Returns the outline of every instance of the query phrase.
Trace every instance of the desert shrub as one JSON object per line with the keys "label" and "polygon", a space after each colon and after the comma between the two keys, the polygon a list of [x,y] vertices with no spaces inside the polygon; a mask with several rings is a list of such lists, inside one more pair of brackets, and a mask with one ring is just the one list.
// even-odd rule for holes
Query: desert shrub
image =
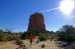
{"label": "desert shrub", "polygon": [[21,40],[23,40],[27,39],[27,33],[22,33],[20,37]]}
{"label": "desert shrub", "polygon": [[41,48],[45,48],[45,44],[43,44],[42,43]]}
{"label": "desert shrub", "polygon": [[68,33],[64,32],[66,33],[62,32],[61,33],[57,33],[57,35],[59,38],[57,40],[69,42],[71,42],[75,41],[75,34],[73,33]]}
{"label": "desert shrub", "polygon": [[46,36],[40,35],[42,36],[39,36],[38,40],[41,41],[45,41],[47,39]]}
{"label": "desert shrub", "polygon": [[60,37],[56,40],[59,40],[69,42],[74,42],[75,40],[75,27],[74,27],[70,25],[64,25],[63,27],[59,29],[56,33],[57,37]]}
{"label": "desert shrub", "polygon": [[31,34],[35,36],[38,36],[39,32],[40,31],[27,31],[27,34],[30,35]]}
{"label": "desert shrub", "polygon": [[20,45],[24,42],[20,40],[16,40],[15,44],[16,42],[16,45]]}
{"label": "desert shrub", "polygon": [[1,32],[0,33],[0,41],[7,41],[7,33]]}

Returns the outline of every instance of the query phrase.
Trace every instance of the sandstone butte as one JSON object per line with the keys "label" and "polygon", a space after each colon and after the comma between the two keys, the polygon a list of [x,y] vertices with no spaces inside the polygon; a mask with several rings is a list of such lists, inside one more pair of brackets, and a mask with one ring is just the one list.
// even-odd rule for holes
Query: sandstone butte
{"label": "sandstone butte", "polygon": [[43,32],[47,30],[45,28],[44,17],[41,13],[36,12],[32,14],[31,15],[29,19],[28,30],[29,31],[38,31]]}

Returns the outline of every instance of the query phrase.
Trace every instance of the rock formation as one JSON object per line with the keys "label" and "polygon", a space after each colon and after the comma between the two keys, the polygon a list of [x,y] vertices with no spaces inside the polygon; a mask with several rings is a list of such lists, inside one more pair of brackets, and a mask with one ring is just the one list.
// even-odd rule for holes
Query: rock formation
{"label": "rock formation", "polygon": [[32,14],[29,19],[28,31],[37,31],[44,32],[45,30],[44,18],[42,14],[37,12],[36,12]]}

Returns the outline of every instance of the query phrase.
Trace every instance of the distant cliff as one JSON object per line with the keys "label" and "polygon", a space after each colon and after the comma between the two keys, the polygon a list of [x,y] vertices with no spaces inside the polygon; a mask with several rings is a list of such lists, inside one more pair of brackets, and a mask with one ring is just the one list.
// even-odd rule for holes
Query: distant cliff
{"label": "distant cliff", "polygon": [[28,31],[37,31],[44,32],[45,30],[45,29],[44,16],[40,13],[35,12],[37,13],[32,14],[29,19]]}

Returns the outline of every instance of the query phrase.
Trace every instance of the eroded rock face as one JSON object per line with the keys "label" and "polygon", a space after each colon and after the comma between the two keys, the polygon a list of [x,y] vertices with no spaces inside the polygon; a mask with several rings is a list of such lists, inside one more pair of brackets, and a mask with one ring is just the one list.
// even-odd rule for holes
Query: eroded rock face
{"label": "eroded rock face", "polygon": [[28,31],[37,31],[44,32],[45,30],[44,18],[42,14],[40,13],[35,13],[31,15],[29,19]]}

